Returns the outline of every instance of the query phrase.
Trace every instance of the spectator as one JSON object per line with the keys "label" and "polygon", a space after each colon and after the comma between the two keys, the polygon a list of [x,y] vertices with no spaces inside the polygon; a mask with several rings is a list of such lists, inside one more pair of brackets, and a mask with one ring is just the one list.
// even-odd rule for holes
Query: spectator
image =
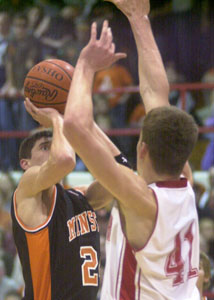
{"label": "spectator", "polygon": [[18,291],[18,287],[15,281],[7,276],[5,274],[5,268],[4,263],[1,259],[0,261],[0,300],[4,300],[5,295],[11,290],[15,290]]}
{"label": "spectator", "polygon": [[40,46],[37,39],[28,33],[28,21],[26,15],[16,15],[13,21],[13,34],[9,43],[7,51],[6,62],[7,73],[6,74],[6,83],[4,87],[2,92],[7,95],[11,97],[15,96],[22,91],[23,87],[24,80],[27,73],[32,66],[40,60]]}
{"label": "spectator", "polygon": [[[211,132],[205,135],[210,141],[207,146],[204,154],[202,158],[201,165],[201,169],[204,170],[209,170],[213,165],[214,167],[214,133]],[[210,127],[214,127],[214,117],[211,117],[207,119],[205,123],[205,126]]]}
{"label": "spectator", "polygon": [[[24,80],[27,73],[32,66],[40,60],[40,56],[39,43],[33,36],[28,34],[27,16],[23,15],[16,15],[13,21],[13,33],[7,49],[6,58],[6,82],[2,88],[2,92],[6,99],[5,104],[1,113],[1,121],[3,125],[2,130],[28,130],[34,128],[36,125],[35,121],[28,115],[24,107],[22,92]],[[1,155],[2,164],[5,169],[12,169],[18,167],[17,162],[14,158],[16,157],[16,141],[13,140],[7,147]]]}
{"label": "spectator", "polygon": [[10,18],[7,12],[0,12],[0,89],[5,82],[6,75],[5,74],[5,69],[4,58],[8,43],[9,36],[10,30]]}
{"label": "spectator", "polygon": [[33,35],[38,38],[40,33],[38,33],[38,29],[40,26],[42,19],[43,21],[44,16],[44,12],[42,7],[40,6],[32,6],[27,12],[28,25],[28,29],[29,33]]}
{"label": "spectator", "polygon": [[21,297],[20,293],[19,293],[15,290],[11,290],[5,295],[4,300],[21,300],[22,297]]}
{"label": "spectator", "polygon": [[[8,44],[10,29],[10,18],[7,12],[0,12],[0,90],[5,83],[6,78],[5,61],[5,56]],[[7,149],[6,149],[8,145],[10,142],[6,141],[2,142],[1,140],[0,145],[0,166],[1,170],[7,169],[9,163],[7,159],[8,158],[4,158],[4,164],[3,162],[3,158],[5,155]],[[0,130],[4,130],[8,129],[4,121],[5,119],[5,108],[7,104],[5,99],[1,97],[0,98]],[[0,92],[1,94],[1,89]]]}
{"label": "spectator", "polygon": [[[199,210],[198,205],[199,207],[200,201],[200,200],[202,196],[205,192],[206,191],[206,187],[202,184],[197,182],[194,182],[193,187],[193,188],[195,195],[196,202],[197,206],[197,210]],[[199,217],[200,219],[200,216]]]}
{"label": "spectator", "polygon": [[72,65],[75,66],[80,52],[88,39],[89,39],[90,29],[90,28],[87,22],[82,21],[76,24],[76,37],[75,39],[71,39],[71,38],[65,42],[63,46],[58,49],[57,55],[62,59],[68,62]]}
{"label": "spectator", "polygon": [[209,257],[205,253],[201,251],[200,254],[199,274],[199,275],[197,283],[197,286],[200,292],[201,300],[203,300],[203,292],[207,290],[209,288],[211,276],[211,266]]}
{"label": "spectator", "polygon": [[24,291],[24,281],[23,277],[21,264],[20,261],[18,254],[17,252],[14,259],[12,274],[11,273],[11,278],[17,283],[19,291]]}
{"label": "spectator", "polygon": [[[127,107],[127,102],[130,96],[130,94],[126,92],[111,92],[107,94],[102,94],[94,95],[94,99],[95,119],[98,124],[102,129],[113,128],[123,128],[127,127],[126,113]],[[94,85],[94,91],[99,91],[104,92],[111,89],[123,87],[127,87],[133,84],[133,79],[129,71],[123,66],[118,64],[114,64],[114,65],[107,69],[100,71],[96,74]],[[114,142],[122,152],[128,155],[127,151],[130,145],[130,138],[122,136],[124,137],[114,137]]]}
{"label": "spectator", "polygon": [[[206,125],[206,120],[208,120],[214,116],[214,90],[212,89],[208,90],[203,90],[204,105],[199,111],[198,109],[198,114]],[[202,83],[210,83],[210,84],[214,83],[214,68],[210,68],[207,72],[205,72],[201,79]],[[208,124],[207,126],[209,126]]]}
{"label": "spectator", "polygon": [[201,196],[199,200],[198,207],[199,218],[209,218],[214,219],[214,166],[209,169],[209,188],[206,190],[204,192]]}
{"label": "spectator", "polygon": [[[185,82],[185,80],[184,76],[177,71],[176,67],[174,62],[170,61],[168,62],[167,62],[165,66],[168,79],[170,84],[176,83],[180,83]],[[178,90],[174,90],[170,92],[169,96],[169,100],[171,105],[174,105],[180,108],[182,108],[182,103],[180,95],[180,93]],[[187,92],[186,94],[186,98],[185,109],[187,112],[191,114],[192,113],[195,106],[195,102],[190,92]]]}
{"label": "spectator", "polygon": [[57,56],[57,51],[63,47],[69,41],[74,41],[76,37],[75,26],[73,16],[74,11],[71,5],[63,7],[58,15],[50,17],[51,16],[46,16],[43,22],[41,22],[45,24],[43,30],[39,33],[38,29],[36,34],[40,39],[44,47],[43,57],[46,58],[49,56]]}
{"label": "spectator", "polygon": [[0,228],[5,231],[11,230],[11,219],[10,214],[7,208],[6,209],[7,201],[9,201],[12,195],[13,189],[14,188],[12,180],[9,175],[9,174],[1,172],[0,175]]}
{"label": "spectator", "polygon": [[203,236],[208,247],[208,251],[207,253],[212,260],[214,260],[214,222],[212,219],[206,218],[202,218],[200,221],[199,225],[200,229],[200,234]]}
{"label": "spectator", "polygon": [[4,260],[6,270],[6,274],[9,276],[10,275],[12,271],[12,267],[14,256],[16,252],[15,246],[12,234],[12,224],[8,206],[8,204],[11,199],[12,193],[14,188],[14,184],[9,174],[4,173],[0,173],[0,219],[1,241],[0,245],[1,249],[1,253],[0,257]]}

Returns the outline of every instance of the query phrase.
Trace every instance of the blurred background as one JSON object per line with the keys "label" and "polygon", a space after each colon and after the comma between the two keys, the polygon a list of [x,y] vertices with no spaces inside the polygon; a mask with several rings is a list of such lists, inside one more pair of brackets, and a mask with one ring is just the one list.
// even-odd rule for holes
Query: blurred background
{"label": "blurred background", "polygon": [[[128,158],[135,170],[136,164],[136,146],[138,135],[145,113],[138,87],[137,52],[130,26],[126,18],[111,3],[93,0],[0,0],[0,300],[13,300],[20,299],[20,291],[24,289],[19,262],[14,245],[11,230],[10,209],[11,197],[21,173],[18,158],[18,148],[21,140],[39,125],[26,113],[23,103],[23,84],[25,76],[32,66],[42,60],[50,58],[56,58],[64,60],[75,66],[79,53],[89,40],[91,22],[96,21],[100,30],[103,20],[108,19],[112,29],[117,50],[127,52],[127,59],[120,61],[110,68],[97,73],[94,84],[94,114],[97,124],[110,136],[113,141]],[[205,286],[208,299],[214,299],[214,142],[214,0],[151,0],[151,11],[150,18],[155,38],[161,53],[171,87],[169,98],[171,104],[184,109],[193,116],[199,127],[200,134],[198,142],[189,161],[194,173],[194,186],[200,223],[201,241],[201,250],[207,255],[209,263],[205,267],[205,277],[209,278],[210,284]],[[73,187],[83,184],[89,184],[93,179],[80,159],[78,159],[75,172],[65,178],[64,185]],[[105,264],[105,235],[111,206],[97,212],[101,233],[101,246],[102,250],[101,273]]]}

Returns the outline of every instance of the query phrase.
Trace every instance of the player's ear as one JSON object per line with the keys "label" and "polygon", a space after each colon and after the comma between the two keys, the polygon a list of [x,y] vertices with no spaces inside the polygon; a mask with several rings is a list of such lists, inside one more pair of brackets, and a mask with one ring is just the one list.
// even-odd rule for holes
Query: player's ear
{"label": "player's ear", "polygon": [[21,159],[20,161],[20,165],[21,167],[24,171],[28,169],[29,167],[29,160],[27,159]]}
{"label": "player's ear", "polygon": [[144,142],[142,142],[140,146],[139,152],[140,150],[139,156],[142,160],[148,152],[148,147],[146,143]]}

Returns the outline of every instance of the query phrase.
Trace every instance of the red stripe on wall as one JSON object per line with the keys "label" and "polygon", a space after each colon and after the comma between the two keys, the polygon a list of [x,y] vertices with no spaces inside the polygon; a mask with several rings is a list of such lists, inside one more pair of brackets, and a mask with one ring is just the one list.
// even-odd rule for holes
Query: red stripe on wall
{"label": "red stripe on wall", "polygon": [[120,300],[126,300],[135,299],[135,276],[137,264],[136,260],[132,252],[131,246],[129,245],[127,241],[126,240],[126,245],[123,262],[123,266],[122,277],[120,295]]}

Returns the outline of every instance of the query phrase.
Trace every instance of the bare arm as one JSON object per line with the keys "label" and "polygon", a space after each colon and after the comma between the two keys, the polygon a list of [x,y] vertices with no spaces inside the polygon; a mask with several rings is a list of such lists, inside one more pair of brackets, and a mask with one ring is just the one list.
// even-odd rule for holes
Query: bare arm
{"label": "bare arm", "polygon": [[140,93],[144,103],[147,114],[151,109],[161,106],[169,105],[168,99],[169,89],[169,85],[168,81],[161,57],[153,35],[148,15],[150,11],[150,0],[108,0],[115,4],[127,17],[130,23],[135,39],[137,47],[138,55],[138,67],[140,86]]}
{"label": "bare arm", "polygon": [[132,211],[136,215],[142,214],[149,218],[153,218],[155,211],[155,202],[151,201],[152,195],[145,181],[128,168],[117,164],[113,157],[103,144],[97,137],[96,130],[93,119],[92,92],[93,81],[95,72],[103,68],[107,67],[118,59],[125,57],[125,54],[115,53],[115,48],[112,42],[112,35],[107,22],[105,22],[103,28],[101,36],[97,41],[96,32],[96,24],[92,25],[91,39],[88,45],[82,51],[76,66],[69,94],[64,117],[64,131],[65,135],[84,162],[92,174],[120,203],[124,207],[126,212]]}
{"label": "bare arm", "polygon": [[[90,185],[86,191],[86,197],[91,206],[96,210],[100,209],[109,205],[114,199],[113,195],[107,190],[97,181],[95,181]],[[98,127],[96,123],[94,123],[94,128],[96,136],[97,141],[99,140],[102,145],[106,148],[111,156],[118,159],[121,154],[120,150],[116,147],[105,133]],[[120,159],[124,160],[119,162],[122,164],[128,165],[127,161],[123,162],[126,160],[124,156],[120,157]]]}
{"label": "bare arm", "polygon": [[[148,15],[150,11],[150,0],[106,0],[115,4],[126,16],[130,23],[134,36],[137,47],[138,55],[138,67],[140,86],[140,93],[145,106],[146,114],[152,109],[161,106],[170,105],[168,100],[169,92],[169,84],[161,56],[153,35]],[[193,178],[191,169],[188,162],[184,166],[183,174],[187,177],[191,184],[193,184]]]}
{"label": "bare arm", "polygon": [[188,161],[187,163],[186,161],[186,163],[183,169],[182,174],[187,178],[191,185],[192,187],[194,183],[193,176],[191,168]]}
{"label": "bare arm", "polygon": [[32,166],[26,170],[22,177],[18,186],[17,194],[18,198],[27,198],[32,197],[36,195],[40,192],[49,188],[60,181],[62,178],[72,171],[75,166],[75,154],[72,148],[66,139],[62,131],[63,127],[63,119],[58,112],[53,109],[39,109],[34,106],[28,99],[26,105],[27,110],[34,118],[36,120],[47,127],[52,126],[53,128],[53,136],[49,155],[48,160],[41,165]]}

